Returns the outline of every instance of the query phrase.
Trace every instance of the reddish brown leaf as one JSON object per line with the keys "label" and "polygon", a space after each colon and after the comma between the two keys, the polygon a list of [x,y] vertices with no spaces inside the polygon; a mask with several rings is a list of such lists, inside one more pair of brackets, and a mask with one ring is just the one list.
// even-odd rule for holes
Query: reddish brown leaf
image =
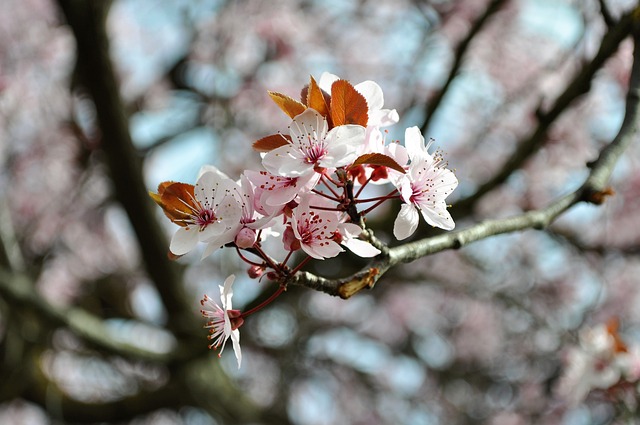
{"label": "reddish brown leaf", "polygon": [[310,83],[308,87],[306,103],[308,107],[313,109],[320,113],[324,118],[328,117],[329,113],[329,106],[330,98],[329,94],[323,91],[318,85],[314,78],[310,76]]}
{"label": "reddish brown leaf", "polygon": [[405,169],[392,158],[386,155],[379,153],[370,153],[359,156],[354,162],[353,165],[373,165],[384,166],[405,174]]}
{"label": "reddish brown leaf", "polygon": [[253,143],[252,148],[260,152],[268,152],[272,150],[285,145],[291,142],[291,136],[285,135],[279,133],[277,134],[270,135],[260,139]]}
{"label": "reddish brown leaf", "polygon": [[194,195],[194,186],[190,184],[167,181],[161,183],[158,187],[158,193],[148,192],[153,200],[160,206],[167,217],[173,222],[181,226],[185,226],[184,219],[188,218],[196,207]]}
{"label": "reddish brown leaf", "polygon": [[334,126],[349,124],[361,125],[366,127],[368,120],[368,107],[365,97],[358,93],[355,89],[347,80],[336,80],[331,87],[331,93],[330,114]]}
{"label": "reddish brown leaf", "polygon": [[272,99],[284,112],[288,114],[290,118],[293,118],[306,110],[306,106],[292,98],[283,94],[269,91],[268,94]]}

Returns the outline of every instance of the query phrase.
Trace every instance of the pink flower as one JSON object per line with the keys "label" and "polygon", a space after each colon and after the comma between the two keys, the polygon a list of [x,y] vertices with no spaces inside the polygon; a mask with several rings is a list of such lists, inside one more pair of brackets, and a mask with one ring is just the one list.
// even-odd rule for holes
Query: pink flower
{"label": "pink flower", "polygon": [[404,202],[394,224],[394,236],[401,241],[414,233],[419,223],[419,211],[428,224],[447,230],[454,229],[455,223],[447,210],[446,197],[458,186],[458,181],[453,172],[446,168],[446,163],[440,153],[436,152],[435,156],[431,156],[428,152],[429,145],[424,145],[424,139],[416,126],[405,130],[405,142],[407,153],[411,161],[406,174],[394,179],[394,183],[400,192],[401,197]]}
{"label": "pink flower", "polygon": [[221,295],[221,307],[209,297],[206,294],[201,301],[202,309],[200,310],[203,316],[210,319],[204,327],[210,329],[210,333],[208,337],[212,342],[208,347],[214,349],[221,347],[218,355],[221,356],[226,344],[226,341],[230,338],[232,342],[234,351],[240,369],[242,357],[240,345],[240,337],[238,328],[243,324],[244,320],[239,310],[232,310],[232,286],[235,279],[235,275],[230,275],[224,282],[224,286],[219,286]]}
{"label": "pink flower", "polygon": [[319,171],[325,168],[334,168],[348,165],[357,158],[357,148],[364,142],[365,134],[364,127],[356,125],[343,125],[335,127],[329,131],[326,119],[315,110],[308,108],[302,113],[295,117],[290,126],[291,142],[266,153],[263,158],[263,166],[273,174],[288,177],[299,177],[313,171]]}
{"label": "pink flower", "polygon": [[285,177],[272,174],[266,171],[260,171],[246,170],[244,173],[247,177],[254,187],[254,208],[264,215],[275,215],[280,214],[285,205],[299,196],[310,191],[318,182],[320,177],[319,173],[311,172],[298,177]]}
{"label": "pink flower", "polygon": [[313,206],[324,206],[324,198],[312,194],[308,194],[302,197],[300,205],[295,208],[292,213],[290,230],[285,231],[284,239],[285,247],[289,247],[289,249],[295,249],[298,242],[301,249],[313,258],[320,259],[328,258],[337,256],[343,250],[335,240],[335,235],[338,231],[338,226],[340,223],[340,217],[337,211],[329,211],[321,209],[314,209]]}

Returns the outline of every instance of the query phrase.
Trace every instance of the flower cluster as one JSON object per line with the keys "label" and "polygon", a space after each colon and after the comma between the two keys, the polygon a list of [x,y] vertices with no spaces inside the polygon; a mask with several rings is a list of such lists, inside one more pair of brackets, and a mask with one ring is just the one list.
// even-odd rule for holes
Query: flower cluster
{"label": "flower cluster", "polygon": [[[170,243],[170,252],[176,257],[186,254],[200,243],[204,244],[203,258],[224,246],[234,247],[242,259],[250,265],[249,276],[256,278],[265,275],[280,284],[271,300],[281,293],[287,281],[311,258],[319,260],[334,257],[347,249],[362,257],[373,257],[381,253],[369,232],[363,232],[364,216],[387,200],[398,199],[403,203],[393,226],[394,236],[401,241],[416,232],[421,215],[428,224],[448,230],[454,229],[454,222],[447,210],[446,198],[456,188],[458,181],[439,152],[429,154],[430,141],[427,145],[418,127],[406,129],[404,146],[396,142],[388,143],[381,128],[398,123],[399,117],[395,110],[385,109],[382,90],[376,82],[366,81],[354,86],[332,74],[324,73],[318,83],[313,77],[302,91],[301,102],[277,92],[269,92],[270,97],[292,119],[287,131],[262,138],[252,145],[261,154],[263,170],[245,170],[236,182],[212,166],[202,167],[195,185],[177,182],[163,182],[151,196],[171,221],[179,226]],[[222,307],[218,306],[208,297],[203,298],[203,315],[212,319],[206,327],[211,328],[212,347],[222,347],[230,337],[240,365],[240,354],[238,329],[245,317],[261,307],[245,312],[231,310],[231,286],[234,279],[228,279],[222,288]],[[280,262],[262,250],[264,238],[277,236],[282,238],[283,247],[289,253]],[[370,184],[389,184],[393,188],[387,195],[368,198],[362,196],[364,187]],[[295,251],[305,254],[296,266],[289,264]]]}
{"label": "flower cluster", "polygon": [[629,347],[622,339],[618,332],[618,320],[612,320],[608,323],[591,328],[584,328],[579,335],[579,346],[573,347],[567,354],[567,368],[559,383],[558,392],[561,397],[567,400],[570,405],[575,405],[582,401],[592,392],[600,392],[615,400],[620,400],[627,404],[637,404],[636,400],[640,394],[640,346]]}

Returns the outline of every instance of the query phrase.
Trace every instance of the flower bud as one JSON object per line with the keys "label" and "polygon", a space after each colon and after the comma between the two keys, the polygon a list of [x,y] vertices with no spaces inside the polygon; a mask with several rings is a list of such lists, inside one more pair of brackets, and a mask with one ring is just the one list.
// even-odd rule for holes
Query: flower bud
{"label": "flower bud", "polygon": [[248,248],[252,247],[255,243],[257,239],[257,235],[255,230],[245,227],[239,231],[236,236],[235,241],[236,245],[240,248]]}
{"label": "flower bud", "polygon": [[258,278],[262,276],[265,270],[266,269],[262,266],[254,265],[255,266],[251,266],[248,270],[248,274],[250,278],[254,279]]}

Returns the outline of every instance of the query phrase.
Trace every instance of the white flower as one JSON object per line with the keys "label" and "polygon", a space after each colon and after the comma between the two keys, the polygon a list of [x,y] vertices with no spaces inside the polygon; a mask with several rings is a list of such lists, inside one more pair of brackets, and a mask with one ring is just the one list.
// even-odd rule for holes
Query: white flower
{"label": "white flower", "polygon": [[273,174],[289,177],[298,177],[323,168],[334,168],[348,165],[357,158],[357,148],[364,142],[365,134],[364,127],[356,125],[344,125],[338,126],[328,131],[328,125],[326,119],[315,110],[309,108],[294,118],[290,126],[291,142],[266,153],[263,158],[263,164],[266,169]]}
{"label": "white flower", "polygon": [[[230,275],[224,282],[224,286],[219,286],[221,295],[221,307],[209,297],[205,295],[201,302],[202,307],[201,312],[204,317],[211,319],[204,327],[210,329],[210,335],[207,337],[213,342],[208,347],[215,349],[221,347],[220,351],[218,355],[221,356],[227,341],[230,337],[235,355],[237,359],[238,367],[240,369],[242,357],[240,343],[240,337],[238,328],[243,324],[244,320],[239,310],[232,310],[232,286],[235,279],[235,275]],[[208,309],[203,308],[208,306]]]}
{"label": "white flower", "polygon": [[411,161],[406,174],[395,178],[393,182],[400,192],[401,197],[404,202],[394,224],[394,235],[399,240],[405,239],[414,233],[419,223],[419,211],[429,225],[447,230],[454,229],[455,223],[447,210],[446,197],[458,186],[458,181],[453,172],[446,168],[446,164],[440,153],[436,152],[435,156],[431,156],[428,152],[429,145],[424,145],[424,139],[416,126],[406,130],[405,135],[406,151]]}
{"label": "white flower", "polygon": [[173,236],[170,245],[170,251],[176,255],[183,255],[192,250],[198,242],[209,242],[213,241],[217,244],[222,245],[232,241],[235,236],[235,228],[239,223],[242,212],[240,201],[236,196],[234,190],[235,183],[219,174],[208,170],[200,176],[193,190],[193,197],[189,199],[179,199],[189,210],[188,216],[180,221],[181,226]]}

